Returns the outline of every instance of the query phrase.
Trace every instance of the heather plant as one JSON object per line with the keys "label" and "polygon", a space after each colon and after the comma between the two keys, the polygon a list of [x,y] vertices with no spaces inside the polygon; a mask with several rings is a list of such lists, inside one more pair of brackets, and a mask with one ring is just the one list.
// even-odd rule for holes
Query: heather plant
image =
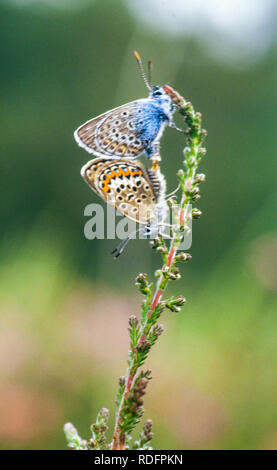
{"label": "heather plant", "polygon": [[136,286],[143,296],[140,318],[133,315],[129,318],[129,330],[130,346],[128,356],[128,366],[125,376],[120,377],[118,393],[116,404],[116,414],[112,443],[107,442],[106,435],[109,412],[105,407],[99,411],[95,424],[91,424],[91,437],[87,440],[82,439],[75,428],[71,423],[67,423],[64,429],[69,448],[77,450],[101,450],[105,449],[118,450],[151,449],[150,443],[153,437],[152,421],[147,419],[137,440],[133,441],[133,431],[141,420],[144,413],[144,398],[151,376],[151,371],[141,369],[152,348],[165,329],[159,322],[160,317],[165,308],[173,312],[179,312],[186,301],[184,295],[165,297],[165,292],[170,282],[181,279],[179,264],[190,261],[192,255],[178,250],[184,236],[189,229],[190,218],[197,219],[201,217],[201,211],[193,206],[200,197],[200,183],[205,180],[205,175],[197,173],[199,164],[206,151],[202,145],[207,132],[202,127],[201,114],[195,111],[191,103],[187,101],[169,86],[165,86],[166,91],[177,105],[179,113],[183,116],[186,125],[183,167],[178,171],[177,175],[180,187],[181,196],[178,202],[175,197],[168,202],[171,206],[174,218],[171,230],[171,238],[169,244],[161,234],[149,243],[153,249],[160,253],[163,266],[155,271],[156,285],[149,281],[146,273],[140,273],[136,279]]}

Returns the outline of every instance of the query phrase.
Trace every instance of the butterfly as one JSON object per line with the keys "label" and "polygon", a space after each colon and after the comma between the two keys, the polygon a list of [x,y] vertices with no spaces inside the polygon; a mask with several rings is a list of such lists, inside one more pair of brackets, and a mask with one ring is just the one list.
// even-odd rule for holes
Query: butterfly
{"label": "butterfly", "polygon": [[[142,231],[146,236],[150,236],[154,233],[158,231],[163,224],[167,214],[167,205],[165,199],[166,182],[159,168],[155,170],[149,168],[145,168],[139,161],[133,160],[126,160],[122,161],[100,157],[92,160],[85,164],[80,171],[83,178],[92,190],[108,203],[115,207],[118,211],[126,217],[142,225],[142,227],[135,232]],[[117,258],[123,250],[130,237],[129,235],[114,251]]]}
{"label": "butterfly", "polygon": [[134,50],[134,54],[139,65],[142,77],[149,92],[149,98],[136,100],[108,111],[90,120],[78,127],[74,134],[77,144],[96,156],[111,159],[135,159],[145,152],[147,158],[156,161],[161,160],[160,153],[160,139],[166,126],[172,127],[179,131],[184,132],[183,130],[177,128],[173,120],[173,115],[178,107],[172,98],[167,86],[155,86],[153,87],[149,84],[151,72],[151,62],[148,62],[149,68],[149,82],[144,72],[142,62],[138,53]]}

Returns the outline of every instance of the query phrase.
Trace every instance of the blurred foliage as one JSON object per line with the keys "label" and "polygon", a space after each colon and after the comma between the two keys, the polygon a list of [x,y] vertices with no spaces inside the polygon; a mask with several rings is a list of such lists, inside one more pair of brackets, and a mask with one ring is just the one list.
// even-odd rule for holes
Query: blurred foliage
{"label": "blurred foliage", "polygon": [[[138,272],[153,270],[159,258],[144,241],[132,241],[121,259],[115,262],[109,254],[116,240],[87,241],[83,235],[85,205],[97,199],[78,176],[81,167],[90,157],[73,142],[73,130],[82,122],[113,107],[147,95],[131,54],[135,47],[145,59],[152,58],[154,65],[154,82],[169,83],[201,110],[205,127],[208,131],[208,154],[200,169],[207,174],[199,206],[204,215],[193,226],[192,262],[184,267],[182,281],[172,288],[172,294],[183,294],[189,299],[181,314],[164,314],[166,331],[147,366],[154,371],[146,402],[146,416],[154,420],[154,448],[277,448],[276,365],[277,259],[276,184],[277,58],[275,45],[255,62],[244,67],[211,59],[202,41],[187,37],[175,39],[140,26],[121,0],[95,1],[78,9],[57,9],[35,2],[23,8],[0,1],[1,109],[2,145],[1,200],[0,291],[1,295],[0,328],[1,415],[0,438],[2,448],[65,448],[62,423],[72,420],[83,436],[101,406],[113,410],[118,376],[124,374],[127,351],[127,317],[138,310],[138,298],[132,281]],[[169,128],[162,139],[162,166],[170,190],[176,186],[176,173],[181,163],[182,137]]]}

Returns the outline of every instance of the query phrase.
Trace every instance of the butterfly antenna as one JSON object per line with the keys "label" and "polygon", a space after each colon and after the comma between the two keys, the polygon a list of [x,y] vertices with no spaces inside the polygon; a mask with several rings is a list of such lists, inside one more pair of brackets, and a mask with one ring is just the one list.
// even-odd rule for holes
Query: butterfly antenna
{"label": "butterfly antenna", "polygon": [[122,253],[130,238],[131,237],[128,237],[122,241],[111,253],[113,256],[114,254],[114,259],[117,259]]}
{"label": "butterfly antenna", "polygon": [[152,91],[152,89],[148,81],[144,71],[142,61],[140,56],[137,51],[135,51],[133,52],[139,66],[139,67],[141,74],[143,80],[146,86],[149,91]]}
{"label": "butterfly antenna", "polygon": [[152,81],[152,77],[153,65],[151,60],[149,60],[148,63],[148,82],[151,88],[152,88],[152,84],[151,86]]}
{"label": "butterfly antenna", "polygon": [[116,259],[121,255],[130,239],[133,238],[133,235],[142,231],[144,229],[140,228],[133,232],[122,241],[120,243],[111,253],[112,255],[116,255],[114,257],[114,259]]}

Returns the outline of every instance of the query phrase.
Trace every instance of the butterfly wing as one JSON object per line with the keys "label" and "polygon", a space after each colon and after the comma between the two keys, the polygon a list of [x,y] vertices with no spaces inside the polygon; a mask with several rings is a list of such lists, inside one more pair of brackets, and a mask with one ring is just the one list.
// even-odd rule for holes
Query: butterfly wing
{"label": "butterfly wing", "polygon": [[82,168],[81,175],[88,184],[100,197],[113,206],[126,217],[141,224],[148,224],[156,210],[157,196],[147,172],[142,165],[137,161],[128,160],[121,162],[112,160],[108,161],[102,158],[98,158],[90,161]]}
{"label": "butterfly wing", "polygon": [[135,158],[141,154],[147,147],[149,143],[141,139],[137,129],[136,120],[138,119],[139,113],[143,111],[143,106],[147,103],[147,99],[134,101],[109,111],[95,118],[88,121],[82,125],[75,131],[74,136],[79,146],[83,147],[87,151],[97,156],[103,156],[116,159],[121,158]]}

